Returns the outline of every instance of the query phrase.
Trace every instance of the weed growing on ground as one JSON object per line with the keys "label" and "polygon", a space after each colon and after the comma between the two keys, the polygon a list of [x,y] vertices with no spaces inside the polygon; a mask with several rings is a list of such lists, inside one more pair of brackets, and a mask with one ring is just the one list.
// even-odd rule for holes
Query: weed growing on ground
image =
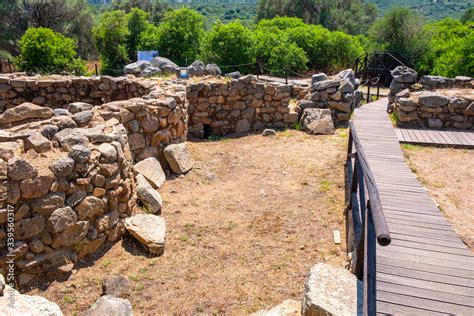
{"label": "weed growing on ground", "polygon": [[320,183],[320,190],[323,191],[329,191],[332,183],[330,182],[332,181],[326,180],[322,180]]}
{"label": "weed growing on ground", "polygon": [[76,302],[76,298],[72,296],[68,295],[64,295],[63,299],[65,303],[70,304],[72,304]]}
{"label": "weed growing on ground", "polygon": [[302,131],[303,130],[301,125],[300,122],[295,122],[294,124],[293,122],[292,128],[298,131]]}
{"label": "weed growing on ground", "polygon": [[108,267],[111,263],[111,260],[109,259],[105,259],[102,263],[102,267],[104,268]]}

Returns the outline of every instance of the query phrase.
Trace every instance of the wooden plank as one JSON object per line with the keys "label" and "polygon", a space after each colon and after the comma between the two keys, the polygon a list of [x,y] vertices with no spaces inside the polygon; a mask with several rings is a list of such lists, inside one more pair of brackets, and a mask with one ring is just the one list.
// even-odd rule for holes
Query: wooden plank
{"label": "wooden plank", "polygon": [[422,298],[406,295],[389,292],[381,291],[377,291],[377,298],[378,300],[395,304],[401,304],[418,308],[425,309],[433,310],[439,312],[451,314],[462,315],[468,315],[474,312],[474,309],[468,306],[463,305],[459,305],[430,299]]}
{"label": "wooden plank", "polygon": [[435,299],[442,302],[445,302],[472,307],[474,307],[474,300],[467,296],[460,295],[442,292],[413,287],[396,284],[392,283],[380,282],[377,285],[378,289],[386,292],[390,292],[422,298]]}
{"label": "wooden plank", "polygon": [[403,267],[408,268],[414,270],[428,272],[436,273],[440,275],[445,275],[459,277],[469,279],[474,279],[472,271],[448,267],[444,267],[436,265],[431,262],[427,261],[419,263],[398,258],[390,258],[379,256],[377,256],[377,263],[399,267]]}
{"label": "wooden plank", "polygon": [[459,277],[443,275],[437,273],[414,270],[409,268],[403,267],[397,267],[390,265],[377,264],[377,273],[383,273],[398,276],[407,277],[409,278],[435,282],[439,283],[455,285],[465,287],[474,287],[474,279],[467,279]]}
{"label": "wooden plank", "polygon": [[443,315],[443,313],[430,310],[423,309],[406,306],[402,304],[395,304],[382,301],[377,301],[377,314],[382,315],[410,315],[414,316],[423,315]]}
{"label": "wooden plank", "polygon": [[424,289],[449,293],[466,296],[474,296],[474,289],[465,287],[447,284],[436,282],[414,279],[408,277],[398,276],[382,273],[377,273],[377,279],[381,281],[402,285],[416,287]]}

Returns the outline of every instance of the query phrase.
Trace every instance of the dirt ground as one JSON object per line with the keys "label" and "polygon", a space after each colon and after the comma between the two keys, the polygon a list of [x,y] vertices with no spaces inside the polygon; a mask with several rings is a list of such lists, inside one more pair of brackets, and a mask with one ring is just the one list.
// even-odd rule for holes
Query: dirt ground
{"label": "dirt ground", "polygon": [[130,299],[135,315],[150,315],[208,313],[245,314],[276,305],[287,299],[301,300],[305,279],[310,268],[315,262],[326,262],[341,267],[345,264],[345,246],[334,244],[333,230],[340,230],[344,242],[344,221],[342,213],[344,208],[343,163],[348,130],[338,130],[335,136],[313,136],[297,131],[285,131],[272,138],[254,135],[233,139],[229,138],[211,142],[189,142],[189,148],[196,166],[189,174],[168,181],[160,191],[165,204],[162,215],[167,223],[167,241],[164,256],[152,258],[133,240],[126,238],[92,258],[77,265],[77,272],[64,282],[54,281],[42,290],[33,290],[28,294],[41,295],[59,304],[66,315],[80,314],[100,297],[101,281],[106,275],[123,274],[132,280],[132,292]]}
{"label": "dirt ground", "polygon": [[432,198],[438,203],[441,210],[451,224],[458,235],[474,250],[474,215],[473,211],[474,201],[474,167],[474,150],[464,149],[442,148],[407,145],[402,145],[403,149],[411,168],[417,175],[423,184],[428,190]]}

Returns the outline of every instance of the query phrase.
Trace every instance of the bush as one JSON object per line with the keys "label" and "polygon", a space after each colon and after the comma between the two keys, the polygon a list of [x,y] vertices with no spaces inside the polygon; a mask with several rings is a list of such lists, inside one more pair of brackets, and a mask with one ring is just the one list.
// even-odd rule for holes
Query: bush
{"label": "bush", "polygon": [[159,27],[159,43],[160,55],[161,55],[170,59],[179,65],[186,65],[192,63],[198,56],[202,37],[204,32],[203,27],[204,20],[203,16],[188,8],[182,8],[170,12],[166,14],[164,21]]}
{"label": "bush", "polygon": [[292,76],[299,72],[307,69],[307,65],[308,59],[304,50],[293,43],[282,42],[271,50],[269,62],[269,66],[273,75],[279,76],[283,76],[287,75]]}
{"label": "bush", "polygon": [[[203,42],[203,57],[206,62],[211,63],[215,63],[219,65],[235,65],[255,63],[255,59],[252,48],[253,48],[253,37],[251,31],[242,25],[240,21],[236,21],[228,24],[223,24],[218,20],[206,35]],[[237,71],[244,72],[253,71],[255,67],[251,64],[246,66],[232,67],[220,67],[224,72]]]}
{"label": "bush", "polygon": [[426,31],[433,35],[428,50],[417,63],[417,70],[422,74],[430,74],[450,77],[454,77],[458,75],[474,76],[474,29],[469,25],[462,24],[460,21],[449,18],[443,20],[426,26]]}
{"label": "bush", "polygon": [[98,52],[99,52],[102,65],[102,73],[113,75],[120,75],[124,66],[130,61],[129,58],[127,48],[127,40],[130,33],[127,26],[126,16],[124,12],[116,10],[107,12],[102,16],[99,23],[94,27],[93,32]]}
{"label": "bush", "polygon": [[138,50],[158,50],[159,48],[159,28],[156,26],[150,23],[148,23],[146,28],[144,32],[142,34],[141,32],[140,41],[138,45]]}
{"label": "bush", "polygon": [[47,28],[29,28],[22,37],[19,42],[19,46],[20,54],[16,61],[17,66],[23,71],[45,73],[74,72],[81,74],[85,72],[85,64],[81,59],[77,58],[76,47],[74,40],[66,37]]}
{"label": "bush", "polygon": [[326,70],[330,68],[331,63],[332,37],[332,33],[328,30],[321,26],[310,25],[303,26],[288,30],[287,33],[289,41],[293,42],[303,49],[306,53],[308,57],[308,66],[313,69]]}
{"label": "bush", "polygon": [[331,70],[338,71],[342,69],[347,68],[352,66],[356,58],[360,57],[364,53],[364,49],[362,44],[356,37],[346,34],[342,32],[333,32],[331,38],[330,45],[331,49],[329,53],[331,62],[330,63]]}

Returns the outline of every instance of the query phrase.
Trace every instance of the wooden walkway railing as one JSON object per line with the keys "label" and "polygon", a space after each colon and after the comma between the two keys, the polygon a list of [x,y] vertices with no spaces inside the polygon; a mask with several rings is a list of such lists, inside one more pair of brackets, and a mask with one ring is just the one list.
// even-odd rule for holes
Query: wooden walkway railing
{"label": "wooden walkway railing", "polygon": [[346,222],[353,231],[350,235],[355,245],[356,257],[352,266],[352,271],[357,277],[363,281],[363,308],[364,314],[373,314],[375,311],[375,242],[382,246],[388,246],[391,241],[390,235],[381,204],[377,187],[356,131],[351,121],[350,128],[347,159],[345,167],[346,175]]}
{"label": "wooden walkway railing", "polygon": [[386,113],[387,100],[383,99],[356,109],[351,126],[348,155],[346,166],[346,188],[347,207],[346,211],[347,237],[356,243],[348,243],[348,251],[356,250],[357,255],[353,260],[353,271],[364,283],[364,315],[386,314],[421,315],[474,315],[474,255],[459,238],[406,163],[395,130]]}

